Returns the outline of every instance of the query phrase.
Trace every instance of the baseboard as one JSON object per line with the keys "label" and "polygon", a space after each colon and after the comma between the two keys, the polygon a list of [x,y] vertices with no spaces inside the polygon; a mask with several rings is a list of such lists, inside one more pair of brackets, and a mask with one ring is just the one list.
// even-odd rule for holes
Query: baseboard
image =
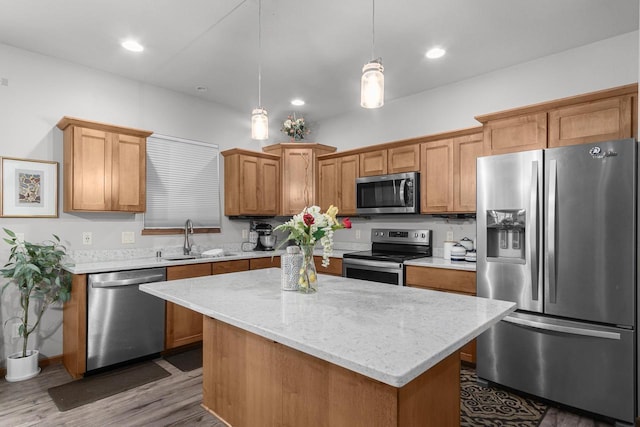
{"label": "baseboard", "polygon": [[[63,359],[63,355],[59,355],[48,358],[43,358],[39,359],[38,364],[41,368],[42,368],[53,365],[61,364]],[[6,375],[6,368],[0,368],[0,377],[5,377]]]}

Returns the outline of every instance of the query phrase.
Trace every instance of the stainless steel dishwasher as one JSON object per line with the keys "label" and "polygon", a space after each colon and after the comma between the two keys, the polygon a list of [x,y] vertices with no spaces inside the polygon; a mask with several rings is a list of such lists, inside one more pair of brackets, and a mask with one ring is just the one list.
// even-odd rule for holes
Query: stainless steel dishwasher
{"label": "stainless steel dishwasher", "polygon": [[138,284],[162,281],[166,280],[166,268],[146,269],[94,274],[88,275],[87,308],[87,372],[123,362],[159,353],[164,348],[165,301],[138,290]]}

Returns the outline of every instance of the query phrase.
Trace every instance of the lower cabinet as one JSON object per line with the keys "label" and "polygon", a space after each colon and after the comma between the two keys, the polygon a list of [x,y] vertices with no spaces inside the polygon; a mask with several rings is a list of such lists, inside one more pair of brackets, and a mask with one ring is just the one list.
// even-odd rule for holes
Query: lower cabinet
{"label": "lower cabinet", "polygon": [[[406,282],[407,286],[416,287],[426,289],[476,296],[476,272],[468,271],[440,268],[412,266],[406,266]],[[475,339],[462,347],[460,351],[460,360],[474,364],[476,363],[476,341]]]}
{"label": "lower cabinet", "polygon": [[275,257],[255,258],[249,260],[249,269],[252,270],[269,268],[276,267],[280,268],[280,256],[273,256]]}
{"label": "lower cabinet", "polygon": [[[201,314],[170,302],[166,302],[165,335],[165,349],[170,349],[197,342],[202,340],[202,328],[203,322]],[[174,280],[212,275],[212,263],[204,263],[202,264],[192,264],[167,267],[167,280]]]}
{"label": "lower cabinet", "polygon": [[330,257],[330,263],[328,267],[322,267],[322,256],[314,256],[314,261],[316,269],[319,274],[325,274],[337,276],[342,276],[342,259],[340,258]]}

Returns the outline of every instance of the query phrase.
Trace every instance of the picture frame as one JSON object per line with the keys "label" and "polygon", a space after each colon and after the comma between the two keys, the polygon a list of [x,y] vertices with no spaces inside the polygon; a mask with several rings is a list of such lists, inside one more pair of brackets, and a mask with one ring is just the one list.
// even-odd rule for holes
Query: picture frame
{"label": "picture frame", "polygon": [[0,217],[38,218],[53,218],[58,217],[58,172],[59,166],[58,162],[4,157],[0,157]]}

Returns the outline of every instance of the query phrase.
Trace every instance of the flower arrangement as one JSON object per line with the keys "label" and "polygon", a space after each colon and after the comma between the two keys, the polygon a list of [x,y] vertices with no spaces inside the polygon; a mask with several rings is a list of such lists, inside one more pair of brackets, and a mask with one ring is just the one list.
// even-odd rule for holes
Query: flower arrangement
{"label": "flower arrangement", "polygon": [[339,222],[336,218],[339,209],[332,205],[323,214],[318,206],[306,207],[301,213],[294,215],[292,219],[276,227],[275,230],[289,231],[289,235],[285,241],[293,240],[300,246],[302,253],[302,265],[299,271],[298,284],[300,291],[304,293],[314,293],[317,289],[317,279],[313,253],[314,246],[319,239],[323,247],[322,266],[327,267],[330,262],[329,257],[332,253],[333,247],[333,234],[335,230],[343,228],[351,228],[351,223],[348,217]]}
{"label": "flower arrangement", "polygon": [[338,211],[337,207],[331,205],[325,213],[321,213],[321,209],[317,206],[306,207],[302,212],[293,216],[292,219],[276,227],[275,230],[289,231],[289,237],[285,240],[294,240],[299,246],[314,246],[319,239],[323,247],[323,267],[327,267],[330,263],[329,258],[333,250],[333,236],[334,230],[345,228],[351,228],[351,223],[349,218],[344,218],[340,223],[336,218]]}
{"label": "flower arrangement", "polygon": [[296,119],[295,114],[292,116],[288,116],[287,120],[284,121],[281,131],[293,140],[301,140],[305,138],[303,137],[311,132],[306,127],[305,122],[303,117],[297,118]]}

